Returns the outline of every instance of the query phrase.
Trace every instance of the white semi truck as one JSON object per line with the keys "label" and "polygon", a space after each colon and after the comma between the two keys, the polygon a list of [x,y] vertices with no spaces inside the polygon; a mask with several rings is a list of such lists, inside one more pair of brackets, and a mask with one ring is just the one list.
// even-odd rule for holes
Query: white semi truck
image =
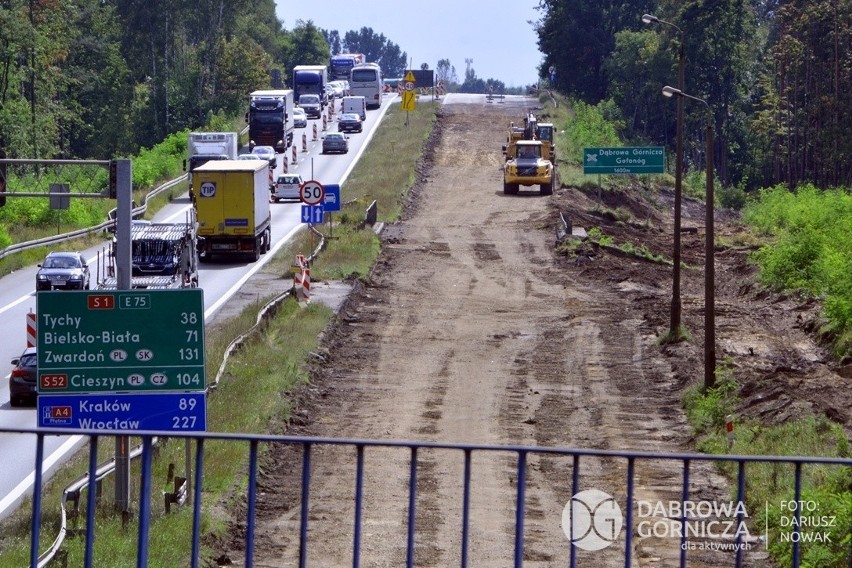
{"label": "white semi truck", "polygon": [[184,170],[188,172],[190,197],[194,203],[195,199],[192,188],[192,174],[196,168],[211,160],[230,160],[237,159],[239,146],[239,134],[235,132],[193,132],[189,134],[187,147],[188,151],[187,159],[184,163]]}

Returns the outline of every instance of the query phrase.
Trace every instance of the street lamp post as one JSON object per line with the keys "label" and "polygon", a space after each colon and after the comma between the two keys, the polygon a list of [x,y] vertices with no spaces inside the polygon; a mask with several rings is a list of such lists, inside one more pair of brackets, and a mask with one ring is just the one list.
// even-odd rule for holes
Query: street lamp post
{"label": "street lamp post", "polygon": [[[683,97],[678,97],[676,115],[676,161],[674,207],[673,248],[673,272],[669,338],[673,341],[678,341],[682,338],[681,319],[682,314],[681,293],[681,214],[683,162]],[[678,31],[680,38],[678,61],[678,88],[680,92],[684,92],[685,78],[685,55],[683,30],[675,24],[660,19],[650,14],[644,14],[641,19],[645,24],[656,23],[671,26]]]}
{"label": "street lamp post", "polygon": [[706,130],[706,165],[705,248],[705,305],[704,324],[705,330],[704,353],[704,389],[714,388],[715,384],[715,364],[716,360],[715,335],[715,268],[714,219],[714,147],[712,117],[712,112],[707,101],[687,94],[680,89],[675,89],[666,85],[663,89],[663,95],[668,97],[677,96],[681,102],[685,97],[701,102],[706,106],[709,118]]}

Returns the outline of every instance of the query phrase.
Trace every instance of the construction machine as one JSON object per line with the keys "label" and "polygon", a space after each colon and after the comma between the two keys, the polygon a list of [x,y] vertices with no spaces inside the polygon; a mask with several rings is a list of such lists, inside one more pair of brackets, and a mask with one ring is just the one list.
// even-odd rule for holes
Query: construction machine
{"label": "construction machine", "polygon": [[544,147],[543,156],[555,164],[554,127],[552,123],[538,123],[537,117],[533,113],[529,113],[523,119],[524,123],[524,127],[516,126],[514,122],[510,123],[509,132],[507,139],[507,144],[502,147],[503,152],[506,160],[514,158],[516,151],[516,143],[521,140],[533,141],[538,140],[542,142]]}
{"label": "construction machine", "polygon": [[541,195],[551,195],[556,178],[555,165],[546,157],[548,150],[541,140],[518,140],[513,145],[513,155],[507,159],[504,165],[504,175],[503,192],[508,195],[514,195],[518,193],[520,186],[528,186],[539,185]]}

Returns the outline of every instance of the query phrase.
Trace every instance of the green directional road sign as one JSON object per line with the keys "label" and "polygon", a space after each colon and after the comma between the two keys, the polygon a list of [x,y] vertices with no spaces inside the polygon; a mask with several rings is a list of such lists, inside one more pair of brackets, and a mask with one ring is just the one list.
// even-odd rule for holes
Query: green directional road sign
{"label": "green directional road sign", "polygon": [[583,158],[584,174],[640,174],[663,173],[665,169],[665,152],[663,147],[593,147],[584,149]]}
{"label": "green directional road sign", "polygon": [[203,290],[195,289],[155,290],[46,291],[37,293],[37,317],[38,393],[172,391],[196,391],[205,389]]}

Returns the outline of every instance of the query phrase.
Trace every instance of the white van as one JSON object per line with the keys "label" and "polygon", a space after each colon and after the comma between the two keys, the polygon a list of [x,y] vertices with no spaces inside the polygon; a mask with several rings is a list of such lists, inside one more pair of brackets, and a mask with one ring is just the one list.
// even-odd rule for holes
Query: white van
{"label": "white van", "polygon": [[358,114],[363,122],[366,118],[366,97],[362,96],[344,96],[342,99],[342,113],[351,113]]}

